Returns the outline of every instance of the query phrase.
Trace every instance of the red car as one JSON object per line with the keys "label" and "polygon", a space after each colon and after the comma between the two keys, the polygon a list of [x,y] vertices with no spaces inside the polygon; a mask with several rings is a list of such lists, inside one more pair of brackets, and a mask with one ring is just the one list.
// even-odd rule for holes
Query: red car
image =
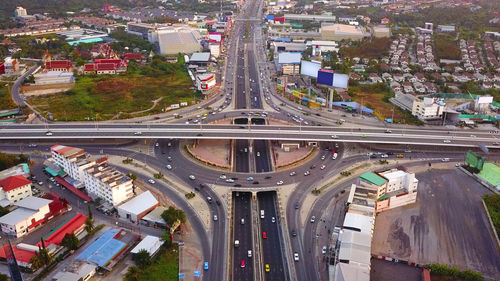
{"label": "red car", "polygon": [[263,239],[267,239],[267,234],[268,233],[264,232],[262,234]]}
{"label": "red car", "polygon": [[244,268],[245,266],[245,262],[243,259],[241,262],[241,268]]}

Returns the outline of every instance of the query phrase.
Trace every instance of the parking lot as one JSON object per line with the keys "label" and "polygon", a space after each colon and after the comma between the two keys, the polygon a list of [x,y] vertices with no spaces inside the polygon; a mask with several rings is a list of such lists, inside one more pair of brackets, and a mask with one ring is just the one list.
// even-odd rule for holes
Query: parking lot
{"label": "parking lot", "polygon": [[481,196],[489,191],[457,169],[450,170],[436,170],[429,172],[417,174],[419,181],[417,203],[380,213],[376,218],[374,236],[372,242],[372,254],[385,256],[422,264],[439,263],[458,267],[463,270],[470,269],[481,273],[486,277],[500,279],[500,254],[488,225],[488,221],[481,203]]}

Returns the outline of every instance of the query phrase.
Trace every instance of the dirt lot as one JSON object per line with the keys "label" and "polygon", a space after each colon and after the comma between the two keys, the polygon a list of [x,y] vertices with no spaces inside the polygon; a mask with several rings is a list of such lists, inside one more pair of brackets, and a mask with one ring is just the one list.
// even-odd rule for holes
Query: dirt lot
{"label": "dirt lot", "polygon": [[489,191],[458,170],[437,170],[416,175],[419,180],[417,203],[381,213],[377,216],[372,244],[372,254],[385,256],[422,264],[437,263],[458,266],[461,270],[470,269],[481,273],[486,277],[500,279],[500,255],[489,228],[487,220],[481,202],[481,196]]}

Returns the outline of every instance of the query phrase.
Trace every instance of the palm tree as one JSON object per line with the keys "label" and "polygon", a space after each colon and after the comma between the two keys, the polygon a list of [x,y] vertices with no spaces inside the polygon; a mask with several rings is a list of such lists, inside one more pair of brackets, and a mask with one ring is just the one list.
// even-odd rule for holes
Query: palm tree
{"label": "palm tree", "polygon": [[141,275],[142,273],[139,267],[135,266],[130,266],[125,276],[124,280],[129,281],[140,281]]}
{"label": "palm tree", "polygon": [[36,256],[31,257],[30,262],[31,265],[33,270],[35,271],[42,267],[44,264],[39,254],[34,255]]}
{"label": "palm tree", "polygon": [[84,228],[87,233],[91,233],[94,228],[93,219],[89,218],[87,218],[85,222],[85,226]]}

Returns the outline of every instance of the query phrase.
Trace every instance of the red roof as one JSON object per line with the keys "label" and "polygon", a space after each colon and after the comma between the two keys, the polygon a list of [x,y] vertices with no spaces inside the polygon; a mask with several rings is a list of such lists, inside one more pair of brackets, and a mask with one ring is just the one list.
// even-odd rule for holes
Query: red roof
{"label": "red roof", "polygon": [[[76,215],[48,236],[45,240],[45,244],[47,245],[54,244],[59,245],[63,239],[66,234],[71,234],[83,226],[87,218],[88,217],[82,214],[83,213],[79,213]],[[38,242],[37,245],[41,246],[41,242]]]}
{"label": "red roof", "polygon": [[94,64],[85,64],[84,67],[84,71],[95,71],[94,66]]}
{"label": "red roof", "polygon": [[132,59],[141,60],[146,58],[141,54],[131,53],[130,53],[125,53],[124,56],[124,60],[128,60],[127,61]]}
{"label": "red roof", "polygon": [[96,71],[101,71],[116,70],[118,68],[118,64],[112,63],[98,63],[93,65]]}
{"label": "red roof", "polygon": [[68,70],[72,67],[72,63],[70,61],[66,60],[57,60],[55,61],[49,61],[45,63],[45,68],[49,70],[52,69],[57,69],[64,68]]}
{"label": "red roof", "polygon": [[54,178],[56,179],[55,180],[62,185],[79,197],[84,200],[88,202],[90,202],[93,200],[89,196],[79,190],[72,185],[67,182],[62,178],[58,176]]}
{"label": "red roof", "polygon": [[[12,245],[13,251],[17,261],[23,262],[26,263],[30,263],[30,259],[34,256],[35,256],[35,252],[19,249],[15,246],[17,245]],[[8,245],[9,244],[2,245],[4,246],[0,248],[0,257],[5,259],[6,258],[6,254],[5,249],[7,249]]]}
{"label": "red roof", "polygon": [[18,175],[14,176],[11,176],[0,181],[0,185],[6,193],[7,192],[13,190],[26,185],[31,184],[31,182],[26,178],[22,175]]}
{"label": "red roof", "polygon": [[119,64],[121,63],[121,59],[96,59],[95,58],[94,63],[108,63]]}

